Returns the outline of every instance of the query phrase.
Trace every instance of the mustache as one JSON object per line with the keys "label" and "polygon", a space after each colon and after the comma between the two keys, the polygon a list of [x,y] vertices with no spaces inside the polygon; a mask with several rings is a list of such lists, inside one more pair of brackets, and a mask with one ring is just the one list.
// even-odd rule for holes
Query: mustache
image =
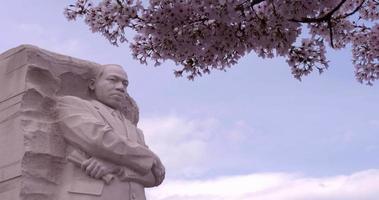
{"label": "mustache", "polygon": [[126,97],[126,94],[123,92],[114,92],[110,93],[110,96],[116,95],[117,96]]}

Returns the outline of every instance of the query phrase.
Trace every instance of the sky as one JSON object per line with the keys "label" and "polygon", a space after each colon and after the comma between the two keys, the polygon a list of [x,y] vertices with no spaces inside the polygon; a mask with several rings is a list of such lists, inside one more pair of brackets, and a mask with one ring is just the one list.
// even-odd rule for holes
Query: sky
{"label": "sky", "polygon": [[0,23],[2,27],[0,33],[0,52],[25,44],[31,44],[47,50],[103,64],[114,63],[123,65],[128,74],[130,83],[127,91],[138,103],[140,110],[140,119],[139,126],[144,132],[146,141],[150,148],[159,155],[166,168],[166,179],[161,186],[145,190],[149,199],[160,200],[295,200],[377,200],[379,195],[379,138],[377,134],[379,127],[379,95],[377,83],[370,87],[355,81],[350,49],[337,51],[329,50],[327,56],[330,60],[330,68],[321,75],[314,73],[300,81],[293,78],[284,58],[262,59],[252,53],[245,56],[234,66],[226,71],[216,71],[192,81],[182,78],[175,78],[172,70],[180,68],[169,61],[155,68],[152,61],[146,66],[133,59],[128,44],[124,44],[119,47],[112,46],[101,35],[92,33],[81,20],[68,22],[63,15],[64,7],[74,2],[73,0],[56,1],[42,0],[25,1],[17,0],[10,1],[0,0]]}

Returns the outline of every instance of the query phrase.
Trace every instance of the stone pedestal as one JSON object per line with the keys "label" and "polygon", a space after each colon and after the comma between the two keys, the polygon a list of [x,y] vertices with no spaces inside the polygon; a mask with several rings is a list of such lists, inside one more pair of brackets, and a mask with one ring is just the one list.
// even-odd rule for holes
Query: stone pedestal
{"label": "stone pedestal", "polygon": [[[61,95],[72,95],[87,98],[88,94],[87,85],[95,67],[99,67],[99,64],[62,55],[47,51],[31,45],[21,45],[0,55],[0,200],[53,200],[60,182],[60,176],[62,163],[66,162],[64,158],[65,150],[65,143],[56,127],[55,97]],[[138,107],[130,97],[125,103],[125,114],[135,125],[138,121]]]}

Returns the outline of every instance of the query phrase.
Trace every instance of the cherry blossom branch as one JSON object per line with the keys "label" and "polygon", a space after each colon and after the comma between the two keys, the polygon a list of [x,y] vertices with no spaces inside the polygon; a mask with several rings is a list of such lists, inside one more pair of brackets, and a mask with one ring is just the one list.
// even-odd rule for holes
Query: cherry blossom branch
{"label": "cherry blossom branch", "polygon": [[124,7],[122,2],[120,0],[116,0],[116,1],[121,8],[123,8]]}
{"label": "cherry blossom branch", "polygon": [[323,16],[322,17],[314,18],[309,18],[305,17],[300,19],[301,20],[295,19],[290,19],[290,21],[304,23],[314,23],[325,22],[329,21],[332,17],[332,16],[335,12],[341,8],[341,6],[348,0],[342,0],[336,7]]}
{"label": "cherry blossom branch", "polygon": [[[309,18],[305,17],[300,19],[301,20],[295,19],[290,19],[290,21],[302,23],[317,23],[326,22],[328,27],[330,40],[330,44],[332,48],[335,48],[333,37],[333,33],[332,18],[333,14],[338,11],[347,0],[342,0],[337,6],[326,14],[320,17],[314,18]],[[347,17],[353,14],[359,10],[363,4],[365,0],[363,0],[361,4],[356,8],[356,10],[346,16]],[[346,18],[344,17],[337,17],[336,19],[342,18]]]}
{"label": "cherry blossom branch", "polygon": [[353,11],[342,16],[335,17],[337,18],[335,19],[339,19],[346,18],[354,14],[361,9],[364,4],[366,1],[367,0],[362,0],[362,1]]}
{"label": "cherry blossom branch", "polygon": [[250,6],[253,7],[253,6],[265,1],[267,0],[246,0],[246,1],[240,4],[239,6],[243,5],[247,3],[250,3]]}
{"label": "cherry blossom branch", "polygon": [[333,40],[333,31],[332,27],[331,20],[328,20],[327,22],[327,26],[329,30],[330,44],[332,48],[335,48]]}
{"label": "cherry blossom branch", "polygon": [[[136,32],[134,39],[130,44],[133,56],[145,65],[148,59],[153,61],[157,65],[166,60],[171,60],[183,67],[175,70],[178,77],[185,73],[190,80],[214,70],[224,70],[233,65],[243,56],[253,51],[261,58],[271,58],[277,56],[287,57],[294,76],[299,79],[317,68],[320,73],[328,67],[328,62],[325,56],[325,44],[326,40],[332,48],[343,48],[349,44],[353,44],[353,60],[356,67],[358,80],[371,82],[379,78],[378,53],[379,29],[377,25],[379,18],[378,10],[379,0],[341,0],[337,1],[319,0],[232,0],[184,0],[151,0],[149,7],[143,7],[141,0],[97,0],[97,4],[93,4],[88,0],[75,0],[75,4],[67,6],[65,14],[69,20],[74,20],[81,16],[92,31],[102,34],[112,44],[117,45],[127,41],[124,29],[130,29]],[[310,38],[303,41],[302,45],[298,47],[294,46],[306,27],[301,24],[307,24],[310,32]],[[363,20],[371,22],[363,24]],[[370,42],[365,40],[369,36]],[[378,72],[378,76],[373,75]]]}
{"label": "cherry blossom branch", "polygon": [[251,5],[255,5],[260,3],[266,0],[252,0],[251,3]]}

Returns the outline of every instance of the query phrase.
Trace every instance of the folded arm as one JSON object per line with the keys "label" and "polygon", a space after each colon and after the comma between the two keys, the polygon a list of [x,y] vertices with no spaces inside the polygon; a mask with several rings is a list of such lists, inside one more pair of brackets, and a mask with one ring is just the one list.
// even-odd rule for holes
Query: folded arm
{"label": "folded arm", "polygon": [[[131,169],[124,166],[118,166],[104,160],[94,157],[85,160],[81,162],[81,166],[82,170],[86,172],[90,176],[97,179],[102,179],[106,181],[105,176],[110,176],[111,173],[113,176],[117,176],[122,181],[126,181],[135,182],[139,183],[145,187],[152,187],[160,185],[164,178],[165,173],[163,165],[159,166],[156,162],[154,162],[152,170],[146,174],[142,175],[138,173]],[[109,184],[111,180],[107,183]]]}
{"label": "folded arm", "polygon": [[85,101],[75,97],[63,97],[58,100],[57,108],[59,119],[59,125],[67,142],[87,153],[91,156],[100,158],[119,165],[125,166],[143,175],[147,174],[151,171],[154,161],[157,157],[152,151],[140,144],[122,138],[113,132],[112,128],[104,122],[95,117],[95,115],[89,106]]}
{"label": "folded arm", "polygon": [[129,181],[136,182],[141,184],[145,187],[152,187],[160,185],[163,181],[165,177],[165,169],[162,164],[160,160],[158,159],[159,160],[155,160],[155,161],[152,168],[150,172],[144,175],[139,174],[129,168],[123,167],[121,173],[119,177],[121,181]]}

